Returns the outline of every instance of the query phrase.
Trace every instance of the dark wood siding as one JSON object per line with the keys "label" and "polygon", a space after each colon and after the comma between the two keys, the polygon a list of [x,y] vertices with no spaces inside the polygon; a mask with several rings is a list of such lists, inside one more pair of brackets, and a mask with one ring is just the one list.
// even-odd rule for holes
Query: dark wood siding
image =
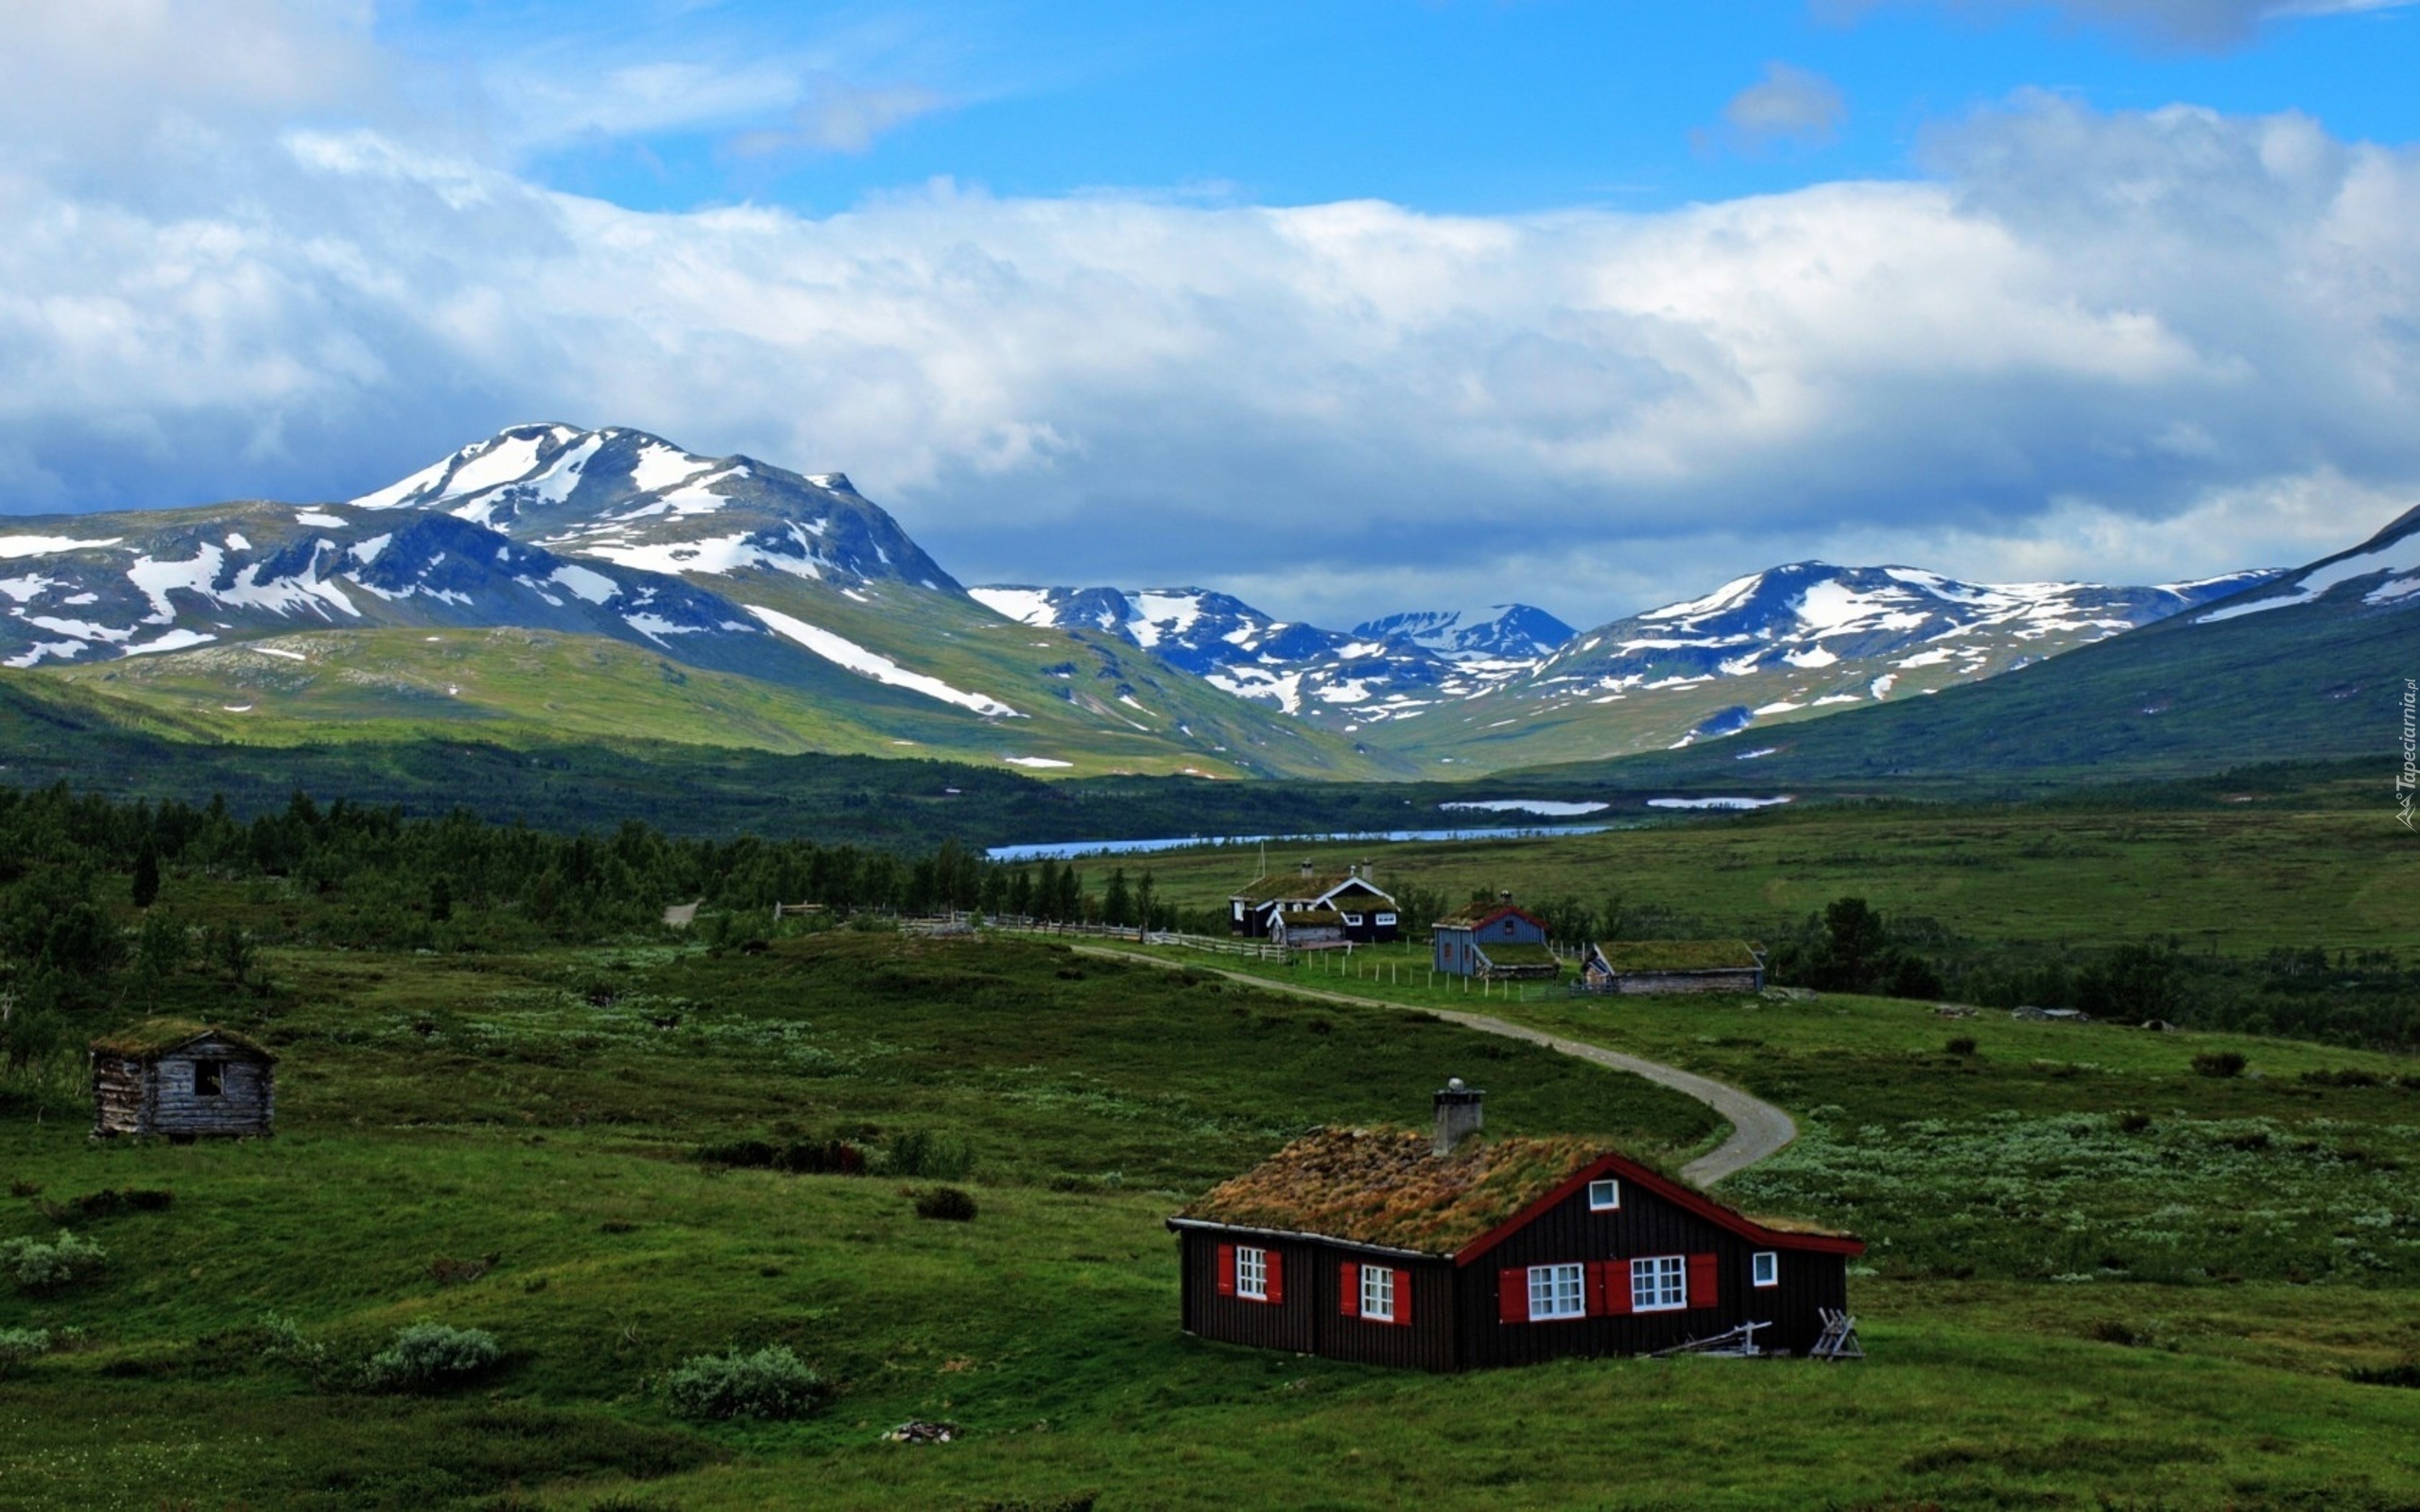
{"label": "dark wood siding", "polygon": [[[1321,1246],[1320,1353],[1333,1358],[1384,1366],[1443,1371],[1457,1369],[1454,1299],[1457,1275],[1449,1261],[1420,1261],[1373,1254],[1340,1246]],[[1379,1322],[1345,1315],[1341,1304],[1342,1266],[1347,1263],[1387,1266],[1399,1271],[1398,1285],[1410,1287],[1409,1323]]]}
{"label": "dark wood siding", "polygon": [[[1189,1229],[1180,1230],[1185,1327],[1203,1338],[1306,1353],[1316,1351],[1320,1292],[1316,1271],[1323,1246]],[[1218,1293],[1218,1246],[1227,1243],[1256,1246],[1282,1255],[1283,1301],[1268,1302]],[[1332,1278],[1327,1299],[1334,1306]]]}
{"label": "dark wood siding", "polygon": [[[1585,1192],[1577,1193],[1463,1267],[1456,1306],[1464,1366],[1518,1365],[1570,1355],[1597,1356],[1648,1353],[1726,1331],[1747,1320],[1776,1325],[1758,1335],[1759,1346],[1803,1353],[1822,1328],[1814,1308],[1844,1306],[1845,1263],[1841,1256],[1779,1249],[1780,1286],[1759,1289],[1750,1287],[1750,1256],[1762,1247],[1625,1181],[1619,1211],[1591,1213]],[[1540,1264],[1632,1260],[1655,1256],[1715,1255],[1718,1297],[1711,1307],[1693,1305],[1679,1311],[1601,1315],[1538,1323],[1499,1321],[1497,1295],[1500,1271]],[[1612,1275],[1611,1284],[1627,1285],[1625,1266]]]}

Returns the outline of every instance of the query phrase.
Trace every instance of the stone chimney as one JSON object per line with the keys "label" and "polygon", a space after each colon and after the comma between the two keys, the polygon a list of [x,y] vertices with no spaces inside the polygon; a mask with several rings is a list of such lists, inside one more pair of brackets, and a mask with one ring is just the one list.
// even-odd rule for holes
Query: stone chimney
{"label": "stone chimney", "polygon": [[1374,884],[1374,864],[1366,860],[1358,866],[1358,875],[1363,882]]}
{"label": "stone chimney", "polygon": [[1433,1154],[1440,1159],[1449,1156],[1462,1138],[1482,1127],[1482,1091],[1467,1088],[1460,1078],[1449,1078],[1445,1088],[1433,1093],[1435,1125]]}
{"label": "stone chimney", "polygon": [[1305,859],[1299,865],[1299,876],[1301,880],[1307,881],[1312,879],[1314,875],[1314,865],[1311,860]]}
{"label": "stone chimney", "polygon": [[1499,890],[1499,902],[1509,906],[1512,901],[1512,892],[1509,889]]}

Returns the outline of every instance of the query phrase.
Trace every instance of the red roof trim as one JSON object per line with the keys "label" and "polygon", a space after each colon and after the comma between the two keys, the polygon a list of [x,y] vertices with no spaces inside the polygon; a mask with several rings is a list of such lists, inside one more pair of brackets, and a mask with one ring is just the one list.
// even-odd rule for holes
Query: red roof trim
{"label": "red roof trim", "polygon": [[1853,1237],[1801,1234],[1771,1229],[1622,1156],[1609,1154],[1593,1160],[1521,1211],[1463,1246],[1452,1256],[1457,1266],[1466,1266],[1560,1203],[1583,1191],[1588,1182],[1611,1173],[1750,1242],[1783,1249],[1854,1256],[1865,1253],[1866,1244]]}

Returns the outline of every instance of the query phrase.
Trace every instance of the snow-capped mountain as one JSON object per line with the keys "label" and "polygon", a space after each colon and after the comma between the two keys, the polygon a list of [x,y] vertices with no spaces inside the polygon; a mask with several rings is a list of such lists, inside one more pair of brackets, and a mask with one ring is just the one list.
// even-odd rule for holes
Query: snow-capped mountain
{"label": "snow-capped mountain", "polygon": [[954,594],[958,586],[883,512],[836,476],[807,479],[743,458],[700,459],[636,431],[513,426],[394,485],[342,504],[292,507],[258,503],[148,514],[28,520],[0,541],[0,558],[15,565],[0,586],[10,607],[0,622],[0,662],[17,667],[173,650],[227,638],[309,627],[513,625],[598,634],[671,650],[685,660],[774,677],[796,659],[775,649],[784,633],[762,614],[687,576],[730,580],[747,569],[815,581],[862,599],[866,585],[888,580]]}
{"label": "snow-capped mountain", "polygon": [[395,510],[437,510],[562,551],[659,573],[725,573],[752,565],[837,585],[894,579],[937,591],[957,591],[959,585],[882,510],[859,495],[843,473],[801,475],[742,456],[709,458],[694,455],[643,432],[617,428],[587,432],[562,425],[525,425],[475,444],[395,484],[351,501],[349,507],[374,515]]}
{"label": "snow-capped mountain", "polygon": [[[1039,769],[1199,771],[1208,773],[1348,771],[1372,776],[1392,759],[1356,756],[1347,744],[1230,698],[1140,657],[1075,637],[1020,633],[973,600],[887,513],[837,473],[807,476],[738,455],[710,459],[631,429],[518,424],[400,480],[338,504],[285,505],[254,502],[163,512],[19,519],[0,526],[0,666],[68,670],[147,656],[140,666],[200,648],[255,645],[261,653],[130,668],[114,681],[127,696],[191,682],[198,667],[225,682],[226,703],[195,695],[202,713],[376,717],[375,700],[337,700],[330,690],[368,676],[320,632],[308,648],[257,644],[297,632],[495,627],[603,637],[673,662],[791,689],[786,726],[852,749],[996,749],[997,760]],[[477,690],[451,671],[422,678],[449,698],[467,698]],[[396,665],[393,644],[381,643],[381,666]],[[410,670],[379,673],[387,688]],[[313,662],[311,675],[277,663]]]}
{"label": "snow-capped mountain", "polygon": [[1501,604],[1478,611],[1435,610],[1400,612],[1356,626],[1351,634],[1365,639],[1406,638],[1448,659],[1465,662],[1495,661],[1533,665],[1566,644],[1576,632],[1573,627],[1543,610],[1520,604]]}
{"label": "snow-capped mountain", "polygon": [[2260,589],[2196,617],[2196,623],[2215,623],[2278,609],[2325,602],[2344,612],[2392,606],[2409,608],[2420,593],[2420,507],[2398,517],[2363,544],[2295,571],[2274,576]]}
{"label": "snow-capped mountain", "polygon": [[2275,577],[2264,570],[2157,587],[2114,587],[2066,582],[1979,585],[1904,566],[1848,567],[1806,560],[1738,577],[1703,597],[1656,609],[1580,633],[1524,675],[1454,714],[1455,730],[1424,730],[1424,738],[1445,745],[1500,747],[1552,730],[1554,752],[1600,755],[1679,745],[1782,721],[1924,693],[1990,676],[2207,604]]}
{"label": "snow-capped mountain", "polygon": [[1527,606],[1506,604],[1468,617],[1455,610],[1396,614],[1341,632],[1278,619],[1230,595],[1193,587],[1132,590],[999,585],[971,589],[972,596],[1007,617],[1027,625],[1099,630],[1117,637],[1231,694],[1351,731],[1465,698],[1530,670],[1572,631],[1550,614]]}

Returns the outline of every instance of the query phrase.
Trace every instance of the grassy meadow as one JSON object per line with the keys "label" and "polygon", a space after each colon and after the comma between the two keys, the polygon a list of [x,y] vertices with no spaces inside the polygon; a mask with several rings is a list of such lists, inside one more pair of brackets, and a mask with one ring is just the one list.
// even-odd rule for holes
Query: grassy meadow
{"label": "grassy meadow", "polygon": [[[183,995],[280,1054],[280,1133],[268,1143],[93,1144],[71,1055],[0,1074],[0,1245],[73,1228],[109,1257],[89,1279],[29,1292],[0,1274],[0,1329],[46,1331],[50,1349],[0,1364],[0,1507],[1391,1507],[1437,1500],[1507,1507],[2420,1508],[2420,1060],[2308,1040],[1937,1016],[1932,1004],[1843,995],[1678,1002],[1484,999],[1487,1010],[1735,1081],[1791,1110],[1801,1142],[1719,1191],[1742,1208],[1846,1225],[1873,1246],[1851,1279],[1868,1362],[1616,1361],[1436,1379],[1199,1342],[1178,1332],[1174,1245],[1162,1221],[1181,1201],[1317,1123],[1419,1122],[1446,1074],[1487,1088],[1491,1132],[1590,1131],[1668,1166],[1726,1132],[1703,1107],[1634,1079],[1387,1006],[1382,999],[1481,1006],[1481,998],[1362,978],[1270,972],[1372,1000],[1319,1003],[1211,976],[999,936],[920,939],[883,927],[641,934],[603,945],[427,951],[337,949],[312,923],[338,903],[288,884],[175,873],[162,895],[195,919],[244,918],[264,936],[253,989],[194,977]],[[2219,949],[2408,947],[2420,936],[2373,816],[2251,806],[2213,814],[1818,813],[1484,848],[1377,850],[1381,879],[1450,892],[1615,889],[1728,928],[1849,892],[1954,922],[2116,942],[2199,913],[2224,922]],[[665,1383],[691,1356],[780,1345],[829,1381],[829,1400],[798,1421],[700,1421],[676,1413]],[[420,1321],[492,1331],[504,1359],[470,1383],[423,1393],[366,1389],[352,1367]],[[699,1159],[740,1141],[861,1150],[866,1174],[791,1174]],[[1230,856],[1151,861],[1164,887],[1223,898]],[[917,1200],[944,1184],[975,1198],[973,1222],[920,1218]],[[909,1418],[957,1424],[955,1443],[902,1445],[881,1435]]]}

